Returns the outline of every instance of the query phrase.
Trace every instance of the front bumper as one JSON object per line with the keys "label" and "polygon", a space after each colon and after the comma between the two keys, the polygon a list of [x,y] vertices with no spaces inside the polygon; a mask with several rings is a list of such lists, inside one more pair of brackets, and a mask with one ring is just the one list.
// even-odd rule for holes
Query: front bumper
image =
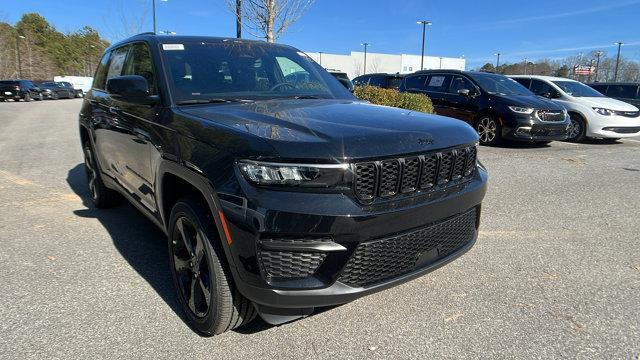
{"label": "front bumper", "polygon": [[[439,191],[387,203],[363,206],[348,196],[341,194],[325,194],[275,191],[254,188],[245,183],[242,187],[252,201],[233,201],[225,196],[220,197],[229,226],[233,242],[229,249],[233,263],[232,270],[239,291],[257,305],[261,314],[286,311],[287,315],[304,315],[311,308],[346,303],[358,298],[405,282],[434,270],[458,257],[472,247],[476,239],[481,202],[486,191],[487,173],[479,168],[471,180]],[[439,245],[416,255],[415,266],[397,271],[389,276],[377,277],[370,282],[359,279],[352,274],[363,269],[351,269],[351,277],[344,276],[362,244],[371,244],[377,241],[389,241],[389,259],[399,259],[391,254],[399,245],[397,238],[405,237],[402,241],[412,241],[404,235],[414,234],[421,229],[447,222],[473,210],[477,220],[467,228],[465,241],[446,251]],[[276,275],[291,274],[291,269],[277,268],[290,261],[292,252],[300,251],[305,246],[314,246],[328,249],[323,255],[320,265],[312,264],[312,275],[282,279]],[[280,246],[271,259],[275,259],[270,270],[265,265],[262,252],[265,241]],[[306,263],[295,270],[305,272],[304,267],[318,260],[305,255],[297,258]],[[456,235],[444,236],[440,231],[440,241],[446,242]],[[281,248],[289,242],[295,249]],[[383,249],[379,254],[384,255],[387,250]]]}
{"label": "front bumper", "polygon": [[3,90],[1,91],[0,92],[0,99],[10,99],[17,100],[22,99],[23,95],[18,91],[7,91]]}
{"label": "front bumper", "polygon": [[500,118],[502,122],[502,136],[507,139],[519,141],[527,141],[531,142],[542,141],[547,141],[566,140],[568,135],[568,129],[570,122],[568,118],[564,121],[558,122],[543,122],[531,115],[507,115]]}
{"label": "front bumper", "polygon": [[617,138],[634,137],[640,135],[640,117],[632,118],[616,115],[605,116],[594,113],[587,121],[588,125],[586,134],[588,137],[603,138]]}

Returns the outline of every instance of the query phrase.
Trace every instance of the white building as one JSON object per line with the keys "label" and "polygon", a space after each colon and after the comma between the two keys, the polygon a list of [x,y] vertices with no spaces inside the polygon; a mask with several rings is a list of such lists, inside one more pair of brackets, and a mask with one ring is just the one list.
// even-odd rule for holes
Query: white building
{"label": "white building", "polygon": [[[403,74],[410,73],[420,70],[420,61],[421,57],[419,55],[399,54],[398,55],[367,52],[367,56],[366,73],[399,73]],[[308,52],[307,54],[324,68],[339,70],[347,73],[351,79],[364,74],[364,52],[352,52],[348,55],[332,54],[328,53]],[[448,69],[465,70],[465,58],[460,58],[424,56],[424,69]]]}

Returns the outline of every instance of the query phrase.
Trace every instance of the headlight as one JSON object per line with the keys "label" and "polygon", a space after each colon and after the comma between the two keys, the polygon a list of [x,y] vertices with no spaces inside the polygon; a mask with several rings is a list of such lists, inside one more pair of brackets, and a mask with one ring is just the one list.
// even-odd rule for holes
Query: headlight
{"label": "headlight", "polygon": [[44,92],[47,93],[51,93],[51,90],[49,89],[45,89]]}
{"label": "headlight", "polygon": [[532,108],[523,107],[513,106],[508,106],[508,108],[512,111],[516,113],[523,114],[529,114],[533,113],[534,109]]}
{"label": "headlight", "polygon": [[594,107],[593,110],[599,114],[602,115],[609,116],[613,114],[614,112],[615,111],[604,108]]}
{"label": "headlight", "polygon": [[240,161],[238,164],[240,170],[247,180],[257,185],[291,186],[317,188],[349,188],[350,168],[348,164],[332,164],[328,165],[302,164],[284,164],[249,161]]}

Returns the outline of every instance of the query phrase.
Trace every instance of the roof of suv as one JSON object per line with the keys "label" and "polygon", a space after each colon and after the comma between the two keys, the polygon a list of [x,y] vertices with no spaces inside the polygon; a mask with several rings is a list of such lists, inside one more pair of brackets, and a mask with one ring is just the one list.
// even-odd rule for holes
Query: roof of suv
{"label": "roof of suv", "polygon": [[108,49],[115,48],[123,44],[138,40],[139,41],[147,41],[162,44],[172,44],[184,42],[202,41],[203,42],[228,42],[230,41],[242,43],[251,43],[271,46],[290,47],[290,46],[282,44],[267,43],[267,42],[260,40],[239,39],[231,37],[196,36],[184,35],[161,35],[150,32],[146,32],[132,36],[111,45]]}

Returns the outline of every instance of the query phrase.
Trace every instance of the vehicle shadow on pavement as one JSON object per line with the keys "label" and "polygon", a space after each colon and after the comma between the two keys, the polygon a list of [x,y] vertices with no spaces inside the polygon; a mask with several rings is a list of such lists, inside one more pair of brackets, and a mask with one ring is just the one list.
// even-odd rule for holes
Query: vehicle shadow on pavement
{"label": "vehicle shadow on pavement", "polygon": [[[97,219],[108,232],[116,248],[123,257],[140,276],[145,279],[174,312],[189,326],[176,294],[171,276],[166,237],[155,225],[124,199],[116,206],[110,209],[98,209],[94,207],[89,195],[84,165],[80,163],[68,171],[67,182],[72,191],[80,197],[86,209],[75,210],[74,214],[80,217]],[[253,334],[273,327],[258,317],[252,322],[235,330],[241,334]]]}
{"label": "vehicle shadow on pavement", "polygon": [[140,276],[145,279],[174,312],[187,324],[184,314],[176,297],[169,269],[168,251],[166,241],[166,236],[153,224],[124,199],[118,205],[111,209],[98,209],[93,206],[86,183],[86,176],[83,164],[79,164],[69,170],[66,181],[74,193],[80,197],[86,209],[75,210],[74,214],[80,217],[97,219],[108,232],[116,248],[123,257]]}

